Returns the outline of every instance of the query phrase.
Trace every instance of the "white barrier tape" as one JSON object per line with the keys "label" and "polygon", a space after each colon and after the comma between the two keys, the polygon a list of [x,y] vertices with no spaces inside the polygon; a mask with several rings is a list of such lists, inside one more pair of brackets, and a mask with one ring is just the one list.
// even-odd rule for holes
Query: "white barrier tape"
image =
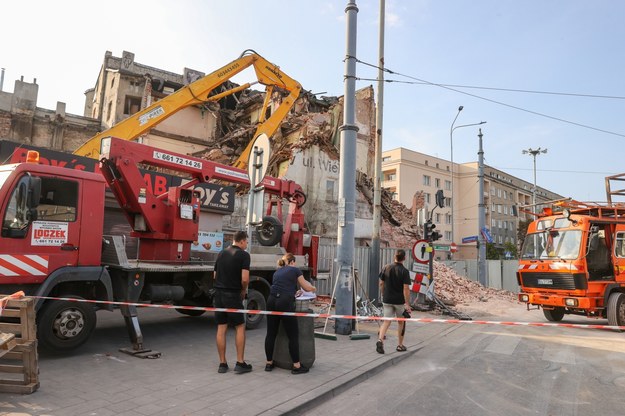
{"label": "white barrier tape", "polygon": [[30,296],[40,299],[76,302],[138,307],[145,308],[169,309],[196,310],[214,312],[243,313],[246,314],[288,316],[320,318],[329,319],[338,319],[411,322],[432,323],[461,324],[486,325],[521,326],[544,327],[560,327],[584,329],[600,329],[618,331],[625,331],[625,326],[619,326],[588,324],[557,323],[551,322],[546,323],[528,322],[450,319],[425,318],[381,317],[331,314],[317,313],[295,312],[266,311],[262,310],[224,308],[174,305],[152,304],[114,301],[101,301],[61,297]]}

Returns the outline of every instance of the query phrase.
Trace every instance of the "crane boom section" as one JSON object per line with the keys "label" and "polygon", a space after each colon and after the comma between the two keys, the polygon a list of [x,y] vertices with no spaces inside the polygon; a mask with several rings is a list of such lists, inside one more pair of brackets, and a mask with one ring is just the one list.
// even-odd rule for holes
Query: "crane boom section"
{"label": "crane boom section", "polygon": [[[259,83],[266,86],[266,94],[270,96],[275,88],[279,88],[289,93],[266,120],[267,109],[271,102],[271,97],[265,97],[258,126],[254,138],[263,132],[270,138],[279,127],[280,123],[293,106],[301,91],[301,85],[296,81],[283,72],[279,68],[256,53],[248,50],[237,59],[145,108],[93,137],[73,152],[75,154],[100,159],[101,139],[105,137],[115,137],[130,141],[135,139],[147,132],[157,124],[181,110],[187,107],[211,101],[215,101],[249,87],[252,84],[246,84],[212,96],[208,96],[215,88],[252,65]],[[236,167],[245,169],[253,141],[250,141],[235,163]]]}

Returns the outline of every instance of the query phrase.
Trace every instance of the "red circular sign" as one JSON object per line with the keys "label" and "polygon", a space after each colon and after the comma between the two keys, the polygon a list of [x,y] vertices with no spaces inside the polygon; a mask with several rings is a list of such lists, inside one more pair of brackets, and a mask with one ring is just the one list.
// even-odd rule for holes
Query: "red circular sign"
{"label": "red circular sign", "polygon": [[456,244],[452,242],[450,245],[450,251],[453,253],[457,252],[458,248]]}

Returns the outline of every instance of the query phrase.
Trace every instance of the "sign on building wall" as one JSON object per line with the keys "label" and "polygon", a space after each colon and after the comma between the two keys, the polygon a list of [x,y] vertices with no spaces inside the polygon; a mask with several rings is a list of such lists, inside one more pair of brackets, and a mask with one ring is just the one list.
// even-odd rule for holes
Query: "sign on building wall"
{"label": "sign on building wall", "polygon": [[[40,164],[63,167],[83,171],[95,172],[99,171],[99,164],[97,160],[90,158],[33,146],[25,145],[9,141],[0,140],[0,160],[8,164],[25,162],[28,150],[37,150],[40,154]],[[211,183],[202,183],[194,187],[200,194],[201,207],[209,211],[228,214],[234,212],[235,192],[234,188]],[[171,187],[179,186],[189,181],[187,179],[163,173],[141,170],[147,187],[156,195],[164,193]]]}

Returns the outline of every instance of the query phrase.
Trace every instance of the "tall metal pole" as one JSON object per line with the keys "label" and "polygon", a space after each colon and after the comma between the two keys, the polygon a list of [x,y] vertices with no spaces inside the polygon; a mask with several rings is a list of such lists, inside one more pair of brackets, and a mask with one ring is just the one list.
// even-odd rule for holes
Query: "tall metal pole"
{"label": "tall metal pole", "polygon": [[478,253],[478,282],[484,286],[487,284],[486,273],[486,242],[482,231],[485,229],[485,214],[484,191],[484,167],[482,139],[483,135],[480,127],[478,136],[479,138],[478,163],[479,191],[479,204],[478,225],[479,229],[478,236],[478,242],[479,246]]}
{"label": "tall metal pole", "polygon": [[453,150],[453,137],[454,125],[460,113],[463,109],[463,106],[459,106],[458,111],[451,125],[450,130],[450,153],[451,175],[451,196],[450,200],[451,218],[451,242],[454,242],[455,235],[454,234],[454,199],[455,201],[454,192],[454,173]]}
{"label": "tall metal pole", "polygon": [[531,148],[522,151],[523,154],[530,154],[533,158],[533,184],[532,201],[533,209],[536,209],[536,203],[537,205],[536,196],[537,192],[536,169],[536,156],[542,153],[547,153],[547,149],[541,149],[539,146],[536,150]]}
{"label": "tall metal pole", "polygon": [[[352,271],[354,252],[355,195],[356,142],[358,128],[355,124],[355,94],[357,17],[358,9],[354,1],[349,1],[345,10],[347,17],[346,56],[345,62],[344,117],[343,123],[340,127],[340,163],[337,258],[336,313],[340,315],[352,315],[353,287]],[[352,330],[350,320],[343,318],[336,320],[335,333],[342,335],[350,335]]]}
{"label": "tall metal pole", "polygon": [[537,184],[536,175],[536,153],[532,153],[533,159],[533,188],[532,203],[535,210],[536,204],[536,188]]}
{"label": "tall metal pole", "polygon": [[376,132],[375,155],[374,194],[373,219],[372,244],[371,245],[368,288],[368,294],[370,299],[379,299],[378,289],[379,289],[377,276],[380,270],[380,248],[381,226],[381,192],[382,170],[382,142],[383,120],[384,61],[385,0],[380,0],[379,25],[379,39],[378,76],[377,89],[378,95],[376,113]]}
{"label": "tall metal pole", "polygon": [[452,123],[450,130],[451,154],[451,205],[450,203],[451,211],[451,219],[452,227],[451,232],[452,242],[454,242],[455,235],[454,234],[454,198],[454,174],[453,151],[453,132],[457,129],[466,127],[482,125],[487,123],[486,121],[482,121],[478,123],[474,123],[461,125],[454,127],[454,124],[459,114],[462,110],[464,106],[460,106],[457,113],[456,117]]}

